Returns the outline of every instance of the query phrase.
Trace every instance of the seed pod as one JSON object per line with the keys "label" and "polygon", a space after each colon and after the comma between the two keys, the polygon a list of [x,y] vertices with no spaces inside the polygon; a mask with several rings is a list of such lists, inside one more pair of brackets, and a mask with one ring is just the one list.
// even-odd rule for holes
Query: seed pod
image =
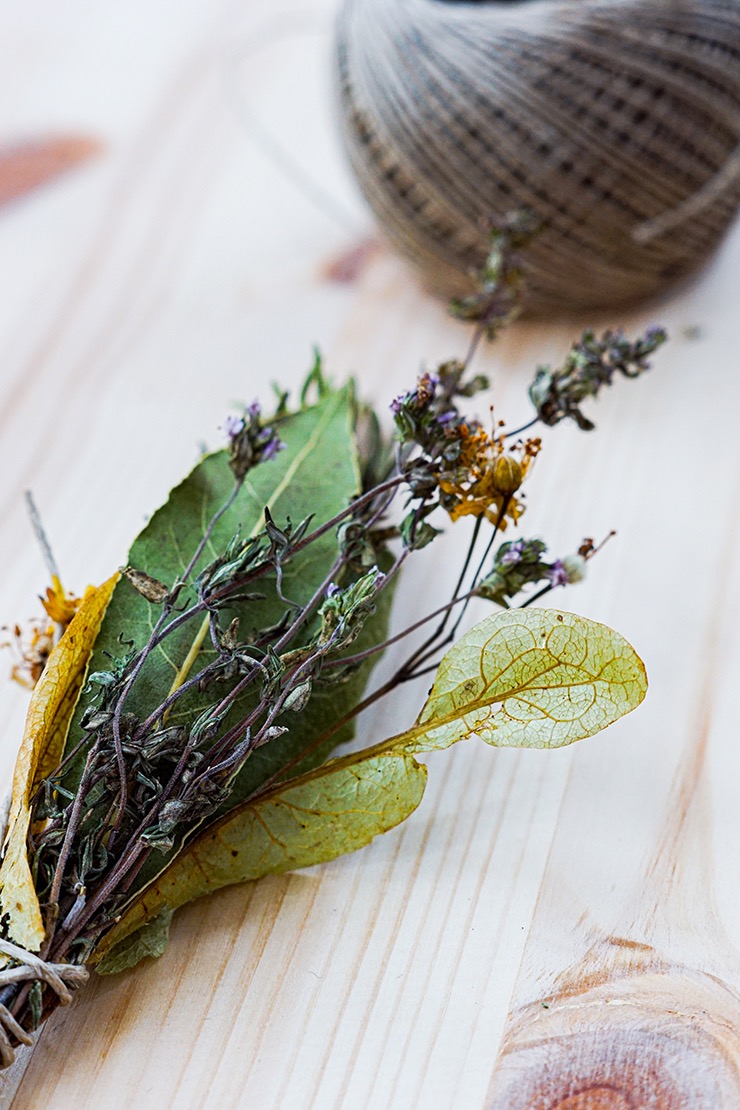
{"label": "seed pod", "polygon": [[506,496],[514,494],[522,484],[523,476],[520,464],[511,455],[501,455],[494,461],[492,473],[492,482],[496,491]]}
{"label": "seed pod", "polygon": [[286,697],[282,707],[284,711],[300,712],[306,705],[310,697],[312,689],[312,684],[310,679],[307,680],[294,688]]}
{"label": "seed pod", "polygon": [[565,556],[561,561],[567,575],[569,585],[582,581],[585,578],[587,565],[586,560],[579,554]]}
{"label": "seed pod", "polygon": [[120,571],[135,589],[148,601],[154,604],[162,604],[170,593],[169,587],[155,578],[132,566],[120,567]]}

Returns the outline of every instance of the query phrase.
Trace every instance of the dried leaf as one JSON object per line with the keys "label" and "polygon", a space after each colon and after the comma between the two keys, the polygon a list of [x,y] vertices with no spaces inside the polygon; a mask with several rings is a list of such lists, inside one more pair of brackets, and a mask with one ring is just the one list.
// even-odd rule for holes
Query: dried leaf
{"label": "dried leaf", "polygon": [[[281,419],[277,427],[286,449],[250,473],[232,508],[220,519],[201,563],[209,561],[238,531],[243,537],[259,533],[264,526],[265,506],[282,527],[289,517],[297,526],[311,508],[316,526],[341,511],[360,490],[355,427],[354,389],[346,387],[326,391],[318,403]],[[202,535],[204,524],[226,500],[234,484],[225,451],[205,457],[152,517],[133,545],[127,559],[161,582],[172,584],[178,579]],[[290,731],[253,752],[237,778],[226,806],[231,809],[252,795],[259,786],[308,749],[311,753],[291,768],[296,775],[324,762],[334,747],[352,737],[354,726],[350,723],[323,745],[312,746],[331,721],[340,718],[360,700],[372,666],[371,660],[340,686],[317,688],[305,709],[290,722]],[[153,652],[126,703],[127,710],[143,717],[164,699],[188,659],[196,669],[214,657],[209,636],[194,651],[193,631],[187,627],[174,633],[165,645]],[[121,638],[142,645],[152,626],[152,606],[123,579],[116,589],[94,648],[92,670],[108,670],[111,658],[121,654]],[[330,532],[293,557],[285,567],[283,593],[298,602],[306,602],[322,580],[336,550],[336,537]],[[224,623],[240,617],[240,631],[275,624],[285,608],[273,589],[263,600],[236,603],[223,614]],[[353,649],[358,650],[384,640],[392,593],[388,588]],[[168,717],[169,724],[189,723],[210,704],[208,692],[192,691]],[[134,891],[144,886],[162,870],[164,860],[159,852],[138,875]],[[246,716],[255,694],[250,690],[232,706],[231,722]],[[80,737],[83,705],[79,705],[67,743],[71,749]],[[184,588],[177,599],[182,606],[193,598]]]}
{"label": "dried leaf", "polygon": [[331,860],[368,844],[375,837],[405,820],[421,801],[426,781],[426,768],[400,749],[391,751],[354,754],[335,760],[236,810],[200,834],[133,904],[115,928],[101,942],[92,959],[106,957],[102,972],[122,969],[117,962],[127,938],[152,918],[221,887]]}
{"label": "dried leaf", "polygon": [[61,758],[71,717],[83,683],[94,641],[118,577],[114,576],[98,588],[89,588],[67,630],[50,655],[45,669],[33,693],[29,707],[23,739],[14,769],[11,804],[0,876],[0,902],[3,914],[7,915],[7,936],[30,951],[38,951],[44,938],[42,918],[27,858],[26,841],[30,819],[29,802],[37,784],[54,770]]}
{"label": "dried leaf", "polygon": [[570,613],[544,609],[510,610],[486,618],[472,629],[444,656],[428,699],[414,727],[398,740],[410,751],[421,752],[445,748],[474,734],[491,745],[536,748],[556,748],[595,734],[638,706],[646,694],[647,682],[644,665],[626,640],[607,626]]}
{"label": "dried leaf", "polygon": [[143,926],[120,942],[97,966],[98,973],[103,975],[116,974],[135,966],[146,957],[157,958],[163,954],[168,944],[170,927],[173,911],[163,911]]}
{"label": "dried leaf", "polygon": [[[246,537],[262,531],[266,506],[282,527],[289,518],[297,525],[311,508],[316,525],[334,516],[358,493],[359,482],[354,431],[354,400],[350,387],[328,393],[318,404],[280,420],[279,430],[286,447],[276,458],[253,470],[231,509],[221,517],[195,574],[238,533]],[[206,456],[152,517],[131,547],[127,561],[162,583],[173,584],[180,576],[202,536],[204,525],[230,495],[234,483],[225,451]],[[195,670],[214,656],[208,635],[198,647],[196,630],[188,626],[176,632],[152,654],[127,701],[127,710],[144,718],[181,679],[184,664]],[[150,634],[152,618],[151,604],[122,579],[115,592],[95,646],[92,669],[106,670],[112,658],[121,654],[121,638],[141,646]],[[241,801],[307,743],[303,727],[326,723],[326,704],[319,709],[317,697],[290,736],[253,753],[236,785],[235,801]],[[294,557],[285,568],[283,594],[299,602],[308,600],[321,581],[336,549],[336,537],[328,534]],[[265,600],[236,603],[224,614],[224,622],[240,616],[242,630],[267,627],[279,620],[285,607],[274,591]],[[189,723],[210,704],[208,693],[193,692],[168,718],[170,724]],[[233,706],[232,719],[245,717],[252,692]],[[69,747],[80,738],[81,705],[70,732]],[[190,587],[179,592],[178,606],[184,606],[195,598]]]}

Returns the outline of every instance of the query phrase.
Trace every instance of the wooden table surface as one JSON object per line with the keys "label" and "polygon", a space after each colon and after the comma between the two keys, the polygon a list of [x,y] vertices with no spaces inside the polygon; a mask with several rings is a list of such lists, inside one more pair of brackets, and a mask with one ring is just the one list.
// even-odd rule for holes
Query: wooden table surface
{"label": "wooden table surface", "polygon": [[[527,417],[526,384],[536,363],[559,358],[583,325],[665,323],[673,336],[647,378],[619,385],[598,405],[596,434],[561,427],[548,436],[529,489],[527,530],[566,552],[587,536],[619,530],[583,584],[557,598],[560,605],[612,624],[630,638],[647,662],[652,688],[642,709],[595,739],[555,753],[496,751],[472,742],[429,758],[430,784],[423,805],[407,823],[361,852],[328,865],[220,893],[177,914],[167,955],[119,977],[95,981],[45,1028],[15,1095],[14,1110],[37,1108],[410,1108],[735,1108],[740,1105],[737,1045],[740,923],[737,690],[740,667],[739,457],[740,237],[735,230],[697,281],[633,315],[517,325],[478,362],[493,378],[497,407],[513,422]],[[30,177],[47,172],[29,143],[55,141],[51,154],[80,164],[0,208],[0,455],[2,527],[0,622],[30,617],[47,577],[24,512],[23,490],[33,489],[67,584],[80,589],[120,565],[131,537],[217,431],[231,401],[269,394],[269,382],[298,383],[318,342],[335,377],[351,372],[380,405],[413,380],[420,365],[463,353],[467,333],[418,287],[410,270],[381,245],[357,249],[374,230],[337,151],[329,91],[331,0],[303,9],[280,1],[133,0],[121,5],[10,0],[0,12],[0,161],[25,149]],[[400,628],[449,577],[455,539],[406,579],[395,620]],[[378,740],[414,716],[420,692],[406,690],[362,719],[362,740]],[[333,216],[323,213],[264,150],[263,127],[330,196]],[[3,684],[1,770],[7,780],[20,736],[27,695]]]}

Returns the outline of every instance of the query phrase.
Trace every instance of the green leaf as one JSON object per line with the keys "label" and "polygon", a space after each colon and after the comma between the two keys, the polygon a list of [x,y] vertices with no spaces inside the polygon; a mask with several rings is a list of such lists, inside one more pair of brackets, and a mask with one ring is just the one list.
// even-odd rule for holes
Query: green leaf
{"label": "green leaf", "polygon": [[[244,536],[257,535],[263,528],[265,506],[281,526],[291,517],[295,525],[311,511],[316,525],[338,513],[357,492],[359,482],[353,431],[353,402],[350,388],[330,394],[314,407],[288,416],[280,422],[280,435],[287,448],[274,458],[252,470],[233,506],[219,521],[195,573],[229,543],[238,531]],[[158,580],[171,584],[181,575],[202,536],[209,519],[227,499],[234,485],[225,450],[205,457],[154,515],[133,543],[127,561]],[[122,656],[126,644],[144,645],[158,611],[125,580],[118,584],[96,642],[91,671],[110,669],[110,657]],[[126,710],[144,716],[165,697],[188,654],[200,625],[199,619],[173,635],[153,653],[126,704]],[[298,601],[307,600],[321,581],[337,544],[333,534],[327,534],[285,566],[284,593]],[[244,632],[279,619],[284,607],[271,589],[269,599],[233,606],[233,613],[241,617]],[[209,702],[208,697],[193,697],[169,717],[170,724],[181,718],[192,720]],[[192,669],[200,668],[214,655],[210,643],[205,640]],[[194,600],[192,593],[180,593],[178,605]],[[69,746],[79,738],[74,727]]]}
{"label": "green leaf", "polygon": [[330,860],[368,844],[375,837],[402,822],[419,805],[426,783],[426,768],[401,749],[390,751],[353,754],[333,761],[237,809],[199,834],[152,885],[142,892],[96,950],[93,960],[103,957],[102,971],[120,970],[134,962],[120,963],[125,953],[141,950],[141,935],[151,921],[193,899],[222,887]]}
{"label": "green leaf", "polygon": [[646,694],[647,682],[644,665],[626,639],[606,626],[570,613],[542,609],[511,610],[492,615],[475,626],[444,656],[428,699],[413,729],[393,741],[414,752],[437,750],[474,735],[495,746],[556,748],[595,734],[640,704]]}
{"label": "green leaf", "polygon": [[97,972],[102,975],[116,974],[134,966],[147,957],[158,958],[165,952],[168,943],[170,927],[173,911],[163,911],[132,934],[127,937],[96,966]]}
{"label": "green leaf", "polygon": [[[326,395],[317,405],[282,419],[278,427],[286,449],[250,472],[233,506],[218,522],[195,574],[229,544],[237,532],[246,537],[256,535],[264,529],[266,506],[280,528],[291,518],[295,526],[311,512],[317,525],[338,513],[358,491],[359,481],[353,428],[354,408],[352,389],[348,387]],[[212,516],[226,502],[234,486],[225,450],[205,457],[169,497],[132,544],[127,563],[165,584],[172,585],[183,573]],[[96,643],[90,670],[109,670],[111,657],[123,656],[126,644],[144,646],[159,611],[124,579],[117,585]],[[203,624],[200,617],[174,633],[152,653],[125,705],[128,711],[144,717],[161,703],[181,670]],[[284,571],[283,594],[299,602],[307,600],[322,580],[336,550],[336,538],[330,532],[289,562]],[[234,605],[227,613],[240,616],[242,632],[268,626],[281,617],[284,606],[273,588],[266,599]],[[169,718],[170,723],[191,719],[210,703],[207,694],[186,697]],[[214,657],[211,643],[206,636],[191,669],[192,674]],[[196,599],[192,590],[185,590],[177,597],[180,608]],[[80,737],[73,724],[68,747]]]}
{"label": "green leaf", "polygon": [[[317,405],[281,419],[278,426],[285,448],[276,458],[253,469],[232,508],[218,522],[200,566],[225,547],[238,530],[245,536],[258,534],[264,526],[264,509],[267,505],[277,525],[283,528],[289,516],[296,526],[311,511],[313,528],[340,512],[360,489],[354,428],[355,408],[352,386],[323,394]],[[181,575],[211,516],[227,499],[234,483],[225,451],[206,457],[172,493],[134,542],[127,563],[170,585]],[[294,776],[324,761],[337,745],[350,739],[355,727],[350,722],[320,746],[315,743],[330,723],[339,719],[361,699],[373,662],[364,665],[342,685],[326,688],[318,684],[306,708],[288,721],[290,732],[253,752],[238,776],[224,810],[233,808],[289,764]],[[124,579],[117,586],[96,641],[90,671],[109,671],[112,657],[120,657],[132,641],[137,647],[144,645],[159,611]],[[174,633],[151,655],[126,702],[126,711],[144,717],[164,700],[192,647],[201,619]],[[291,559],[284,569],[283,591],[286,596],[304,603],[321,583],[337,551],[337,538],[331,531]],[[275,624],[284,610],[272,576],[258,581],[266,599],[233,605],[224,615],[224,623],[239,615],[240,633]],[[360,650],[385,638],[392,592],[388,588],[352,650]],[[184,696],[168,722],[193,721],[210,702],[209,693]],[[134,889],[140,889],[155,877],[173,856],[156,853],[138,876]],[[235,702],[224,726],[245,716],[255,694],[250,693]],[[81,715],[89,701],[83,696],[69,735],[68,750],[79,740]],[[208,636],[196,655],[192,674],[214,657]],[[177,605],[189,601],[184,590]]]}

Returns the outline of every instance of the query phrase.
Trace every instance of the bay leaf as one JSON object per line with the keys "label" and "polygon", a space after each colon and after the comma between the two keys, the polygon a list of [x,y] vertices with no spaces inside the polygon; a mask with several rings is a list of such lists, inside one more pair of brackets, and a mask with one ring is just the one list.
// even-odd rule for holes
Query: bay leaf
{"label": "bay leaf", "polygon": [[[279,527],[284,527],[289,517],[295,526],[310,513],[314,514],[312,529],[340,512],[361,489],[354,423],[356,414],[353,386],[324,392],[317,404],[279,419],[277,426],[285,448],[276,457],[252,470],[234,504],[220,519],[195,573],[239,532],[243,537],[258,534],[264,526],[264,511],[267,506]],[[205,457],[153,515],[130,549],[128,564],[169,585],[181,576],[211,516],[227,499],[234,483],[225,450]],[[350,722],[323,744],[314,744],[330,724],[352,709],[361,697],[374,661],[367,662],[341,686],[323,687],[319,681],[305,709],[286,720],[290,731],[253,752],[242,769],[221,812],[232,809],[289,764],[294,775],[322,763],[336,746],[351,738],[355,726]],[[117,587],[95,645],[92,670],[108,670],[111,656],[120,656],[128,645],[145,643],[156,618],[156,608],[123,578]],[[126,702],[126,710],[143,717],[164,700],[193,646],[201,621],[175,632],[149,659]],[[284,594],[300,604],[308,600],[325,576],[337,551],[336,536],[329,532],[286,564],[282,587]],[[240,636],[255,628],[271,626],[286,608],[276,593],[274,575],[258,583],[266,598],[232,605],[224,614],[225,625],[235,616],[240,617]],[[352,650],[359,651],[385,638],[392,594],[391,588],[384,590],[376,610]],[[183,698],[167,723],[192,722],[209,702],[209,693],[192,692]],[[134,889],[145,887],[175,856],[180,843],[169,853],[154,853],[138,876]],[[246,715],[255,695],[251,691],[235,702],[224,727]],[[215,657],[208,637],[194,655],[193,672]],[[70,735],[69,747],[78,741],[84,704],[80,704]],[[183,590],[177,606],[186,605],[194,596]]]}
{"label": "bay leaf", "polygon": [[[359,477],[353,428],[354,402],[351,387],[327,394],[318,404],[280,420],[279,433],[286,447],[275,458],[252,469],[232,507],[219,520],[192,577],[224,548],[238,532],[245,537],[257,535],[264,527],[266,506],[280,528],[290,519],[295,526],[311,512],[317,525],[337,514],[359,490]],[[227,500],[234,485],[225,450],[206,456],[174,490],[135,540],[126,559],[129,565],[170,586],[181,577],[212,516]],[[122,577],[116,589],[96,643],[92,665],[94,670],[108,670],[111,657],[123,655],[123,645],[144,646],[158,610]],[[174,683],[202,628],[201,618],[174,632],[151,654],[126,703],[126,710],[144,718],[163,701]],[[321,581],[336,549],[336,539],[330,532],[290,561],[284,570],[283,593],[298,603],[307,601]],[[225,623],[234,615],[240,617],[240,636],[277,621],[285,608],[273,586],[265,600],[236,604],[225,612]],[[181,701],[168,718],[170,724],[193,720],[209,703],[208,695],[195,692]],[[215,656],[208,636],[193,659],[192,674]],[[178,597],[178,609],[195,601],[194,590],[185,588]],[[79,713],[70,735],[70,746],[78,737]]]}

